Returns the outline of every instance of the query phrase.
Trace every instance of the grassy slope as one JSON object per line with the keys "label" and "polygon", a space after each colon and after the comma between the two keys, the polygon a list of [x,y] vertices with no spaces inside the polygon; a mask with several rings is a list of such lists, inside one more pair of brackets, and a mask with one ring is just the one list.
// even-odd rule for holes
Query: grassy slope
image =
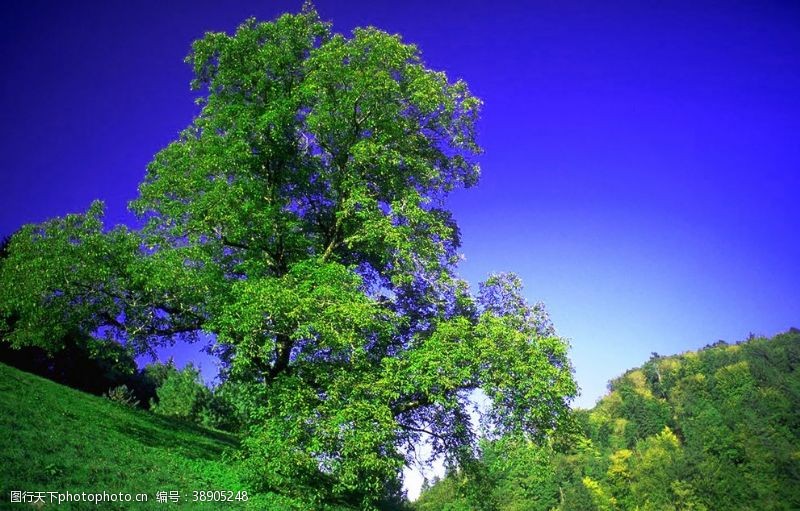
{"label": "grassy slope", "polygon": [[[243,506],[230,503],[214,504],[191,502],[192,490],[246,490],[231,464],[222,461],[225,452],[236,447],[236,440],[228,435],[161,417],[71,389],[36,376],[0,364],[0,509],[32,509],[28,504],[9,503],[11,490],[27,491],[114,492],[148,493],[149,504],[105,504],[98,506],[86,503],[44,505],[43,509],[214,509],[236,509]],[[155,503],[155,492],[177,490],[187,496],[181,504]],[[255,507],[251,498],[249,508]]]}

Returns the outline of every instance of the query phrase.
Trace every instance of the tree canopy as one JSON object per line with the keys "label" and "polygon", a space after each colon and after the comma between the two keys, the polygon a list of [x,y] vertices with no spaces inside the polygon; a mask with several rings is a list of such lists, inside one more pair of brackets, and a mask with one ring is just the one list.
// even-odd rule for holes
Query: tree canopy
{"label": "tree canopy", "polygon": [[202,332],[210,335],[248,422],[240,456],[259,487],[318,508],[334,503],[368,508],[398,488],[403,465],[415,462],[420,444],[427,443],[430,457],[443,456],[452,466],[465,463],[475,455],[478,439],[470,417],[470,393],[481,388],[491,402],[484,418],[493,433],[515,433],[540,441],[558,429],[576,392],[565,341],[556,336],[543,307],[525,302],[517,276],[497,273],[482,284],[476,296],[456,273],[461,235],[445,201],[452,189],[474,186],[478,179],[476,124],[481,103],[462,82],[426,68],[416,47],[374,28],[358,28],[349,36],[335,34],[308,5],[299,15],[285,15],[272,22],[245,21],[233,34],[209,33],[193,44],[189,58],[200,111],[190,126],[153,158],[131,208],[144,226],[140,229],[102,226],[102,203],[94,203],[88,212],[25,227],[12,238],[0,270],[0,328],[11,345],[56,348],[63,332],[75,330],[147,352],[178,339],[193,340]]}

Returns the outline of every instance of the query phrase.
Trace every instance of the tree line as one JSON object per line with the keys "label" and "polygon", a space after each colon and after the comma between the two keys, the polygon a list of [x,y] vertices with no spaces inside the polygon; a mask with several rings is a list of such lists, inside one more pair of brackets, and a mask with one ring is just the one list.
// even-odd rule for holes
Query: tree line
{"label": "tree line", "polygon": [[455,471],[426,487],[414,508],[420,511],[447,510],[671,510],[788,510],[800,508],[800,378],[800,330],[794,329],[770,339],[754,337],[732,346],[720,341],[701,350],[667,357],[654,354],[643,366],[629,371],[610,382],[609,391],[591,410],[576,410],[573,430],[561,440],[539,445],[517,436],[504,436],[484,443],[482,459],[466,470]]}

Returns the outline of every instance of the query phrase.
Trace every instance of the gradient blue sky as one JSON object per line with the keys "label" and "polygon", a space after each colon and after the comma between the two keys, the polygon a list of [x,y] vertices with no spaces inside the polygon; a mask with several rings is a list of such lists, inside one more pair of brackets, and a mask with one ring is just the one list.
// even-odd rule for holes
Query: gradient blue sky
{"label": "gradient blue sky", "polygon": [[[320,0],[316,8],[339,32],[371,24],[419,45],[428,66],[466,80],[485,104],[480,124],[483,176],[478,188],[456,194],[450,202],[464,234],[462,275],[474,283],[493,271],[517,271],[525,281],[528,298],[546,302],[560,334],[571,339],[576,376],[584,392],[577,404],[589,407],[604,392],[607,380],[646,360],[653,351],[669,355],[719,340],[738,341],[752,332],[770,335],[800,324],[800,21],[800,3],[767,1],[603,2],[339,2]],[[190,122],[195,111],[188,85],[191,73],[182,62],[192,41],[208,30],[231,30],[248,15],[267,20],[284,11],[298,11],[302,2],[166,1],[41,2],[16,0],[0,5],[0,234],[9,234],[22,224],[85,209],[94,198],[106,200],[111,223],[131,220],[125,209],[152,156]],[[194,351],[177,349],[179,364]]]}

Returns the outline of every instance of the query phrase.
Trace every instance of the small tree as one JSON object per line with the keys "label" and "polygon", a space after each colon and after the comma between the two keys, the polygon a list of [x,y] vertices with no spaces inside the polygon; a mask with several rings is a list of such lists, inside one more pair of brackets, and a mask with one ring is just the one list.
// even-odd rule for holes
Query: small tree
{"label": "small tree", "polygon": [[156,390],[157,399],[151,401],[151,410],[159,414],[196,422],[200,422],[204,411],[211,401],[211,392],[203,382],[199,371],[190,362],[182,370],[178,370],[171,366],[172,370],[167,372],[163,381]]}

